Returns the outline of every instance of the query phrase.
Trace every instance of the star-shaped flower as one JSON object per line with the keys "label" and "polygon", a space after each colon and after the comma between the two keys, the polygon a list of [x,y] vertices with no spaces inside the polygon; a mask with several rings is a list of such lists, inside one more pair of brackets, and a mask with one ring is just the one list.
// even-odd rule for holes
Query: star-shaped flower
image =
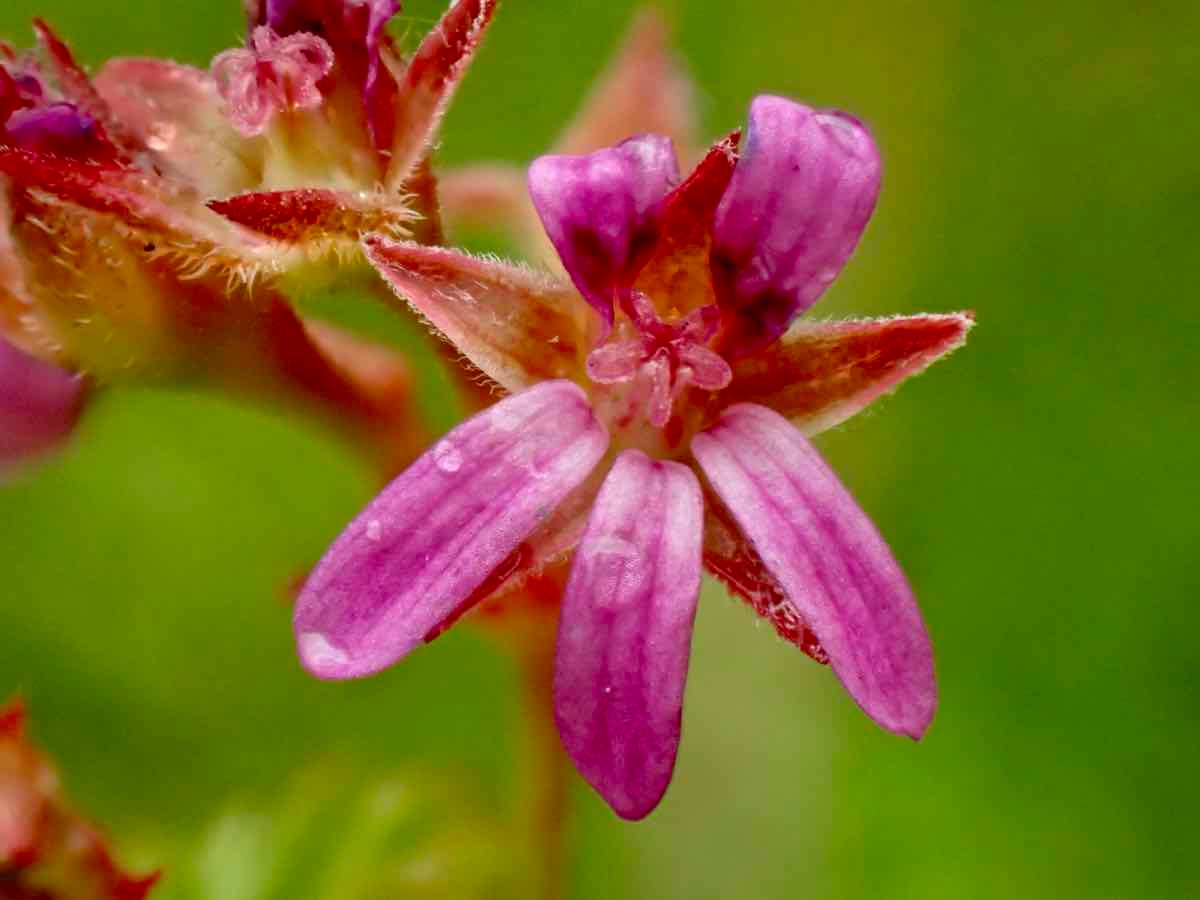
{"label": "star-shaped flower", "polygon": [[579,770],[621,816],[638,818],[653,810],[668,785],[676,756],[694,612],[704,563],[743,595],[789,639],[830,666],[865,712],[886,729],[920,738],[934,714],[936,692],[929,640],[908,584],[881,536],[804,435],[841,421],[961,343],[973,320],[968,313],[822,324],[798,319],[832,282],[853,251],[873,209],[879,182],[879,155],[865,127],[849,117],[765,95],[751,105],[747,138],[739,155],[736,134],[716,144],[681,184],[670,139],[648,134],[587,155],[542,157],[529,170],[530,195],[571,281],[456,252],[375,238],[368,241],[368,255],[400,296],[511,396],[457,427],[384,490],[345,530],[310,576],[297,602],[294,620],[301,660],[319,678],[349,678],[374,673],[431,639],[480,600],[568,564],[558,631],[555,683],[556,720],[566,748]]}

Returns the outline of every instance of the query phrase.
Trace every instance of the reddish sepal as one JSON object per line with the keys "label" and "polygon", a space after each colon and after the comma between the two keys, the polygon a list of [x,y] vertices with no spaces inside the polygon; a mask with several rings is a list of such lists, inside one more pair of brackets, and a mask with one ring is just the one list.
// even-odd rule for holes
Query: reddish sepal
{"label": "reddish sepal", "polygon": [[387,209],[358,202],[344,194],[328,189],[305,188],[293,190],[246,193],[208,202],[207,207],[233,222],[251,229],[268,238],[291,243],[301,243],[338,237],[355,239],[368,232],[395,233],[404,229],[400,223],[406,219]]}
{"label": "reddish sepal", "polygon": [[495,0],[460,0],[449,9],[435,27],[425,36],[400,77],[398,87],[399,104],[388,180],[391,185],[402,184],[428,149],[446,107],[466,70],[493,15],[496,5]]}
{"label": "reddish sepal", "polygon": [[0,174],[6,175],[22,187],[45,191],[60,199],[100,213],[111,214],[132,224],[147,225],[157,228],[167,227],[166,210],[157,200],[164,199],[169,187],[159,178],[113,164],[83,162],[51,154],[0,146]]}
{"label": "reddish sepal", "polygon": [[826,322],[800,320],[778,341],[751,356],[733,363],[733,382],[719,397],[722,408],[744,401],[755,402],[776,410],[811,435],[848,419],[879,397],[961,345],[975,321],[972,312]]}
{"label": "reddish sepal", "polygon": [[690,310],[715,302],[709,269],[709,255],[713,216],[732,175],[736,162],[740,131],[735,131],[713,146],[691,174],[664,199],[654,250],[637,277],[636,287],[651,297],[669,298],[677,305],[681,298],[686,298],[686,306],[681,304],[676,308],[659,310],[660,315],[669,319],[684,315]]}

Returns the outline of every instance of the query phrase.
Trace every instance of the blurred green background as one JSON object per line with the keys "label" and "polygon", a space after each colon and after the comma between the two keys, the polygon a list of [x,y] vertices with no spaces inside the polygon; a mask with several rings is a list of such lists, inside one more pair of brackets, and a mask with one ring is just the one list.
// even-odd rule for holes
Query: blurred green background
{"label": "blurred green background", "polygon": [[[766,90],[852,111],[871,124],[886,158],[880,209],[852,266],[821,305],[824,315],[976,309],[980,323],[965,350],[819,443],[887,536],[914,583],[936,643],[942,698],[938,720],[919,746],[877,731],[822,671],[710,584],[701,601],[678,774],[663,806],[643,825],[623,825],[575,781],[569,874],[571,898],[1179,898],[1200,896],[1200,589],[1195,461],[1200,415],[1196,326],[1200,183],[1200,6],[1193,3],[903,3],[686,0],[670,7],[714,137],[743,121],[748,99]],[[348,449],[304,426],[200,395],[121,391],[104,396],[68,455],[0,491],[0,696],[19,689],[31,702],[38,737],[61,761],[72,797],[116,834],[127,859],[168,867],[164,898],[188,896],[198,878],[218,900],[253,898],[255,876],[203,862],[238,857],[252,870],[268,816],[289,820],[289,802],[324,821],[363,824],[361,789],[310,785],[314,764],[401,782],[451,820],[485,821],[510,803],[516,735],[514,673],[483,637],[461,628],[378,678],[354,684],[315,684],[296,665],[281,584],[315,557],[371,493],[371,477]],[[507,1],[447,121],[440,161],[525,160],[546,149],[621,35],[634,5],[621,0]],[[118,53],[167,55],[201,65],[239,37],[237,0],[6,0],[0,32],[25,43],[30,16],[48,17],[91,65]],[[412,0],[396,27],[423,33],[443,4]],[[355,836],[342,834],[341,865],[353,870]],[[462,837],[448,855],[468,860]]]}

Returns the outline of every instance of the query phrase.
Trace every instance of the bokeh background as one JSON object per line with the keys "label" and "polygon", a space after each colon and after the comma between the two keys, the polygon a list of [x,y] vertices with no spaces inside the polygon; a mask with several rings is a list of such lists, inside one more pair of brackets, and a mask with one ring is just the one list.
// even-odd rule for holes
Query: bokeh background
{"label": "bokeh background", "polygon": [[[1200,896],[1200,564],[1197,557],[1198,333],[1200,158],[1200,5],[1182,2],[793,2],[688,0],[668,6],[714,137],[742,122],[748,99],[766,90],[852,111],[872,125],[886,160],[881,206],[853,264],[823,302],[823,314],[977,310],[979,323],[966,349],[819,443],[888,537],[914,583],[935,640],[943,701],[930,735],[918,746],[877,731],[821,670],[710,584],[701,601],[678,773],[664,804],[645,824],[623,825],[575,781],[568,878],[570,898],[1179,898]],[[482,636],[461,628],[372,681],[327,686],[305,678],[294,659],[282,584],[316,556],[372,492],[370,475],[351,450],[303,425],[202,395],[114,390],[90,413],[70,453],[0,491],[0,696],[20,689],[32,706],[38,739],[60,759],[72,798],[111,828],[126,860],[168,868],[162,898],[339,897],[393,845],[449,896],[471,895],[445,871],[505,865],[494,820],[513,802],[516,686],[510,666]],[[507,1],[446,123],[440,162],[530,158],[546,149],[621,36],[634,6],[625,0]],[[116,54],[160,54],[201,65],[240,36],[237,0],[5,0],[0,32],[25,43],[31,15],[48,17],[91,65]],[[325,302],[326,308],[403,342],[390,316],[351,297]],[[420,34],[441,11],[441,2],[410,0],[395,27]],[[450,421],[446,400],[431,394],[430,409]]]}

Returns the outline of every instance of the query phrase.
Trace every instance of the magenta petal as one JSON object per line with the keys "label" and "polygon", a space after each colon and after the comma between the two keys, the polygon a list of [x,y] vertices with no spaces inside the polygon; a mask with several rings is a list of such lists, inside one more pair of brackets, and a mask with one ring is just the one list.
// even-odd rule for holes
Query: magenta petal
{"label": "magenta petal", "polygon": [[66,441],[73,429],[83,405],[85,386],[81,377],[30,356],[0,337],[0,474],[15,465],[27,462],[58,447]]}
{"label": "magenta petal", "polygon": [[907,580],[877,530],[810,443],[778,413],[756,404],[738,404],[724,411],[715,426],[693,438],[692,450],[708,479],[804,621],[827,651],[831,666],[853,698],[874,721],[889,730],[919,739],[929,725],[937,705],[931,644]]}
{"label": "magenta petal", "polygon": [[7,132],[8,142],[19,148],[56,153],[65,156],[85,156],[97,144],[97,128],[95,120],[83,113],[73,104],[58,102],[37,107],[19,110],[11,115],[3,126]]}
{"label": "magenta petal", "polygon": [[562,605],[558,635],[554,692],[556,720],[565,748],[580,772],[622,818],[641,819],[655,808],[670,782],[680,736],[681,713],[695,610],[700,585],[703,503],[698,480],[689,468],[679,463],[654,461],[636,449],[621,453],[601,488],[575,556]]}
{"label": "magenta petal", "polygon": [[310,575],[296,603],[293,623],[302,664],[319,678],[348,678],[371,674],[398,660],[435,632],[590,472],[605,452],[608,439],[581,389],[570,381],[548,381],[501,401],[457,427],[401,474],[345,529]]}
{"label": "magenta petal", "polygon": [[553,155],[540,157],[531,164],[528,176],[530,194],[545,229],[560,256],[564,266],[583,296],[598,310],[606,323],[612,324],[614,293],[629,286],[655,244],[660,203],[680,178],[671,139],[651,134],[628,139],[613,147],[580,156]]}
{"label": "magenta petal", "polygon": [[761,96],[752,101],[742,154],[715,216],[711,262],[718,300],[728,320],[727,354],[739,358],[772,342],[784,332],[793,318],[811,307],[843,268],[854,249],[873,211],[880,183],[880,159],[869,132],[859,121],[840,113],[817,111],[780,97]]}

